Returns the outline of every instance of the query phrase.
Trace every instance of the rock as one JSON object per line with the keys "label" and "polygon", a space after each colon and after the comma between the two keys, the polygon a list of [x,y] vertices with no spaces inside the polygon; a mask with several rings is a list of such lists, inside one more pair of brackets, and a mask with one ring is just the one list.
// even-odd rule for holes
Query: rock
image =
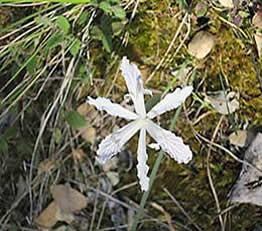
{"label": "rock", "polygon": [[249,164],[244,163],[238,179],[236,183],[233,187],[229,200],[234,203],[249,203],[257,205],[262,206],[262,171],[258,171],[256,168],[262,170],[262,133],[259,133],[253,141],[245,153],[244,160],[253,166],[247,165]]}
{"label": "rock", "polygon": [[205,57],[209,54],[211,50],[214,45],[214,37],[209,33],[205,31],[201,31],[197,33],[190,42],[188,46],[188,50],[189,54],[190,54],[198,59],[201,59]]}

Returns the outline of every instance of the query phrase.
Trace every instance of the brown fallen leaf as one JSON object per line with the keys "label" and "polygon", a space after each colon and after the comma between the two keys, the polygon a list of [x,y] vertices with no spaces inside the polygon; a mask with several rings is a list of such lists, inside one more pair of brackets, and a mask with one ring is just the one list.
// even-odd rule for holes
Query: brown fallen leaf
{"label": "brown fallen leaf", "polygon": [[257,27],[257,28],[262,29],[262,14],[259,12],[255,13],[255,14],[252,19],[252,24]]}
{"label": "brown fallen leaf", "polygon": [[85,117],[87,114],[90,106],[86,103],[81,104],[79,107],[78,105],[77,111],[81,116]]}
{"label": "brown fallen leaf", "polygon": [[256,44],[259,57],[261,57],[262,55],[262,33],[257,32],[254,37]]}
{"label": "brown fallen leaf", "polygon": [[35,219],[35,223],[41,227],[44,228],[49,229],[53,227],[56,224],[57,220],[56,214],[57,212],[57,204],[56,206],[55,202],[51,202],[46,209],[44,209],[42,213]]}
{"label": "brown fallen leaf", "polygon": [[188,45],[188,53],[193,56],[197,58],[197,59],[201,59],[205,57],[209,54],[211,50],[214,45],[214,37],[209,33],[205,31],[200,31],[195,35]]}
{"label": "brown fallen leaf", "polygon": [[82,116],[90,123],[91,121],[96,124],[96,121],[101,119],[100,118],[99,111],[98,113],[95,109],[95,107],[91,106],[86,103],[81,104],[77,109],[77,112]]}
{"label": "brown fallen leaf", "polygon": [[52,170],[54,168],[55,168],[56,161],[54,160],[46,159],[41,162],[40,163],[38,167],[38,171],[37,174],[39,175],[43,173],[44,172],[48,172]]}
{"label": "brown fallen leaf", "polygon": [[92,125],[88,124],[86,126],[78,129],[81,133],[81,137],[86,141],[92,144],[94,144],[94,143],[96,139],[96,130]]}
{"label": "brown fallen leaf", "polygon": [[53,197],[56,204],[60,209],[61,213],[70,214],[79,211],[87,206],[87,202],[88,202],[87,198],[81,193],[67,185],[54,185],[52,186],[51,187],[51,192]]}
{"label": "brown fallen leaf", "polygon": [[85,152],[81,149],[73,149],[72,152],[73,158],[75,162],[80,162],[80,164],[83,160],[85,155]]}
{"label": "brown fallen leaf", "polygon": [[57,222],[58,221],[63,221],[69,224],[74,220],[74,214],[72,213],[79,211],[87,206],[87,198],[82,194],[69,186],[65,185],[55,185],[51,186],[51,192],[54,199],[54,201],[50,203],[46,209],[35,219],[36,224],[41,227],[47,229],[49,229],[53,227]]}
{"label": "brown fallen leaf", "polygon": [[252,141],[254,138],[254,133],[250,131],[244,130],[242,130],[238,129],[237,131],[230,134],[229,138],[230,144],[232,144],[239,147],[245,147],[249,145]]}

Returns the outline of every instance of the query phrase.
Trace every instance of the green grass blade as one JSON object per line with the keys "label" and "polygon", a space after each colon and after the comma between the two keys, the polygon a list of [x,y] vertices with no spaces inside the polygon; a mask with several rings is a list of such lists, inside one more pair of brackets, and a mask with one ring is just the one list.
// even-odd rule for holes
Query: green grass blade
{"label": "green grass blade", "polygon": [[[58,3],[60,4],[55,4],[42,10],[40,10],[26,17],[25,17],[18,21],[13,23],[10,25],[6,27],[1,30],[0,31],[0,35],[21,24],[24,23],[24,22],[34,18],[39,15],[43,14],[45,12],[53,9],[57,7],[62,4]],[[6,0],[0,0],[0,3],[18,3],[17,1],[9,0],[7,0],[7,2],[4,1]]]}

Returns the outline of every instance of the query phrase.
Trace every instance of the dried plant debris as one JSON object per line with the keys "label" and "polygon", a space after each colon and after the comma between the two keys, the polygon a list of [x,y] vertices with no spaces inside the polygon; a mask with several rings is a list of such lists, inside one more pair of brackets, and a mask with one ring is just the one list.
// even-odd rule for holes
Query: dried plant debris
{"label": "dried plant debris", "polygon": [[4,134],[4,133],[7,129],[13,125],[15,119],[15,115],[16,116],[14,112],[9,111],[6,113],[0,114],[0,134]]}
{"label": "dried plant debris", "polygon": [[233,0],[219,0],[219,3],[224,7],[229,8],[233,8],[234,7]]}
{"label": "dried plant debris", "polygon": [[259,29],[262,29],[262,16],[261,12],[257,12],[257,14],[256,12],[252,19],[252,24]]}
{"label": "dried plant debris", "polygon": [[197,17],[202,17],[206,15],[208,8],[207,4],[203,2],[198,2],[195,8],[195,10],[194,10]]}
{"label": "dried plant debris", "polygon": [[227,93],[224,91],[219,91],[212,93],[214,95],[205,96],[205,101],[206,101],[211,104],[218,113],[225,115],[230,114],[234,112],[239,109],[239,94],[235,92],[231,91],[232,92]]}
{"label": "dried plant debris", "polygon": [[254,134],[250,131],[244,130],[240,130],[240,129],[235,132],[231,133],[229,137],[230,144],[240,147],[246,147],[251,143],[254,138]]}
{"label": "dried plant debris", "polygon": [[254,38],[256,43],[257,51],[260,58],[262,55],[262,33],[258,32],[254,35]]}
{"label": "dried plant debris", "polygon": [[[239,178],[236,183],[233,187],[232,192],[230,196],[230,201],[236,203],[249,203],[257,205],[262,206],[262,149],[262,133],[259,133],[254,140],[245,153],[244,160],[249,163],[255,167],[250,166],[246,164],[243,164],[241,172]],[[261,168],[261,171],[256,170]]]}
{"label": "dried plant debris", "polygon": [[82,194],[76,190],[67,185],[54,185],[52,186],[51,187],[51,192],[54,199],[42,213],[37,217],[35,221],[37,225],[44,228],[49,229],[53,227],[57,222],[58,221],[63,221],[69,224],[75,219],[74,214],[74,212],[78,212],[79,211],[87,206],[87,198]]}
{"label": "dried plant debris", "polygon": [[199,59],[205,58],[210,52],[214,45],[214,36],[209,33],[205,31],[199,31],[193,38],[188,45],[188,53],[193,56]]}
{"label": "dried plant debris", "polygon": [[110,210],[111,216],[111,220],[113,224],[115,229],[113,230],[119,231],[123,229],[119,228],[122,225],[126,224],[126,220],[127,220],[124,210],[122,206],[112,201],[109,201],[108,204]]}

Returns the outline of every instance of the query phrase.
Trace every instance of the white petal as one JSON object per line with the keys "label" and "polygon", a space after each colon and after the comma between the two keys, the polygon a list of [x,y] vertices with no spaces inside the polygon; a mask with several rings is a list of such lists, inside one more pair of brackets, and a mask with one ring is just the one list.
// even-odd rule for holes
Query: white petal
{"label": "white petal", "polygon": [[156,105],[147,113],[147,117],[151,119],[152,119],[158,115],[165,113],[165,112],[173,109],[176,108],[182,104],[191,93],[193,89],[192,86],[189,86],[182,89],[178,88],[172,93],[167,94],[164,98],[163,100],[162,100]]}
{"label": "white petal", "polygon": [[117,131],[113,133],[108,136],[100,143],[99,148],[97,152],[98,156],[97,160],[102,164],[106,163],[106,161],[110,159],[119,152],[120,152],[125,143],[141,128],[141,123],[138,121],[133,121],[128,124]]}
{"label": "white petal", "polygon": [[144,94],[146,95],[150,95],[152,97],[153,96],[152,91],[148,89],[144,89]]}
{"label": "white petal", "polygon": [[123,57],[120,68],[124,77],[130,95],[134,103],[136,112],[143,118],[147,115],[146,114],[144,102],[144,90],[142,80],[141,78],[141,74],[136,65],[132,64],[130,64],[129,60],[125,57]]}
{"label": "white petal", "polygon": [[116,116],[127,119],[128,120],[133,120],[138,118],[138,114],[137,116],[135,113],[128,110],[121,106],[121,105],[113,103],[108,99],[100,97],[94,99],[90,97],[88,97],[87,103],[88,103],[95,106],[98,110],[104,110],[109,114],[113,116]]}
{"label": "white petal", "polygon": [[189,147],[189,146],[184,144],[182,138],[176,136],[176,135],[169,131],[162,128],[153,122],[149,120],[148,122],[147,131],[160,146],[163,151],[169,154],[171,158],[175,159],[178,163],[183,163],[187,164],[192,158],[192,153]]}
{"label": "white petal", "polygon": [[152,143],[148,145],[150,148],[156,150],[156,151],[160,150],[160,147],[158,143]]}
{"label": "white petal", "polygon": [[146,163],[148,158],[146,151],[146,130],[143,128],[141,128],[140,133],[138,145],[137,157],[138,161],[137,168],[138,173],[137,174],[142,191],[147,191],[149,187],[149,178],[147,175],[149,168]]}

